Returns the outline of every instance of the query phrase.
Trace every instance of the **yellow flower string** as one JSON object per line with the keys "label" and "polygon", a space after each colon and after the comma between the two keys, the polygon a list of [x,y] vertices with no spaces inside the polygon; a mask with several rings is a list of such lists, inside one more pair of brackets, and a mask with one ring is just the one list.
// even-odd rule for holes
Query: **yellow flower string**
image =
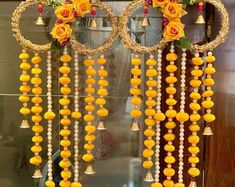
{"label": "yellow flower string", "polygon": [[108,116],[108,110],[103,106],[106,104],[106,100],[105,98],[108,94],[108,92],[106,88],[108,85],[108,81],[104,78],[108,76],[108,72],[105,69],[104,65],[106,64],[106,60],[103,55],[97,60],[97,62],[100,66],[99,70],[103,71],[104,69],[106,73],[104,74],[99,74],[100,79],[99,80],[98,82],[99,88],[97,92],[97,93],[99,96],[98,100],[97,98],[96,100],[96,104],[99,105],[100,108],[97,110],[97,114],[100,118],[100,120],[97,127],[97,130],[103,130],[107,129],[105,128],[103,119]]}
{"label": "yellow flower string", "polygon": [[163,136],[167,143],[164,148],[167,151],[167,155],[164,160],[168,167],[163,170],[164,175],[168,178],[164,180],[163,185],[166,187],[170,187],[174,186],[174,182],[170,179],[175,175],[175,171],[172,167],[172,163],[173,165],[175,162],[175,158],[172,154],[173,151],[174,153],[175,147],[173,144],[174,138],[175,140],[175,136],[173,133],[172,129],[174,129],[176,125],[174,121],[173,120],[176,116],[176,109],[175,111],[174,106],[177,102],[174,98],[174,94],[176,93],[176,89],[174,85],[177,81],[177,79],[174,72],[177,70],[177,66],[175,65],[175,61],[176,61],[178,57],[176,53],[175,54],[174,46],[172,43],[171,46],[170,53],[167,54],[166,59],[166,60],[171,63],[166,67],[167,72],[169,72],[169,76],[165,78],[166,82],[170,85],[166,88],[166,92],[169,94],[169,97],[166,101],[167,106],[168,104],[168,109],[165,113],[166,117],[167,117],[167,121],[165,125],[168,130],[167,133]]}
{"label": "yellow flower string", "polygon": [[148,77],[148,81],[146,83],[148,87],[148,89],[146,92],[147,99],[145,105],[146,103],[147,108],[145,110],[146,119],[145,120],[145,124],[147,128],[144,132],[144,135],[147,137],[145,141],[145,147],[146,147],[143,151],[143,156],[146,160],[143,163],[144,168],[148,170],[147,174],[145,178],[145,181],[150,182],[154,181],[151,173],[151,169],[153,166],[152,156],[154,155],[154,151],[152,150],[155,143],[153,139],[154,134],[155,136],[155,130],[153,129],[153,125],[154,127],[156,122],[155,122],[154,118],[155,112],[156,112],[154,107],[156,103],[155,99],[157,95],[157,92],[155,88],[157,85],[157,81],[153,79],[157,76],[157,70],[153,68],[157,65],[157,61],[155,60],[153,55],[150,55],[150,57],[146,62],[146,66],[147,64],[148,68],[146,72],[146,76]]}
{"label": "yellow flower string", "polygon": [[134,121],[133,122],[132,126],[132,130],[135,131],[139,130],[139,126],[138,121],[142,114],[141,109],[140,111],[140,106],[142,102],[141,95],[141,91],[140,87],[141,81],[141,67],[140,69],[141,63],[141,59],[137,57],[139,56],[137,54],[133,59],[132,57],[131,63],[134,67],[131,69],[131,73],[133,76],[133,78],[131,78],[131,85],[130,92],[133,96],[133,99],[132,97],[131,102],[134,107],[130,114]]}
{"label": "yellow flower string", "polygon": [[78,87],[79,81],[79,74],[78,69],[79,71],[78,62],[78,54],[75,50],[74,61],[74,113],[73,111],[72,116],[74,119],[74,181],[71,185],[71,187],[81,187],[81,183],[79,181],[79,142],[79,121],[81,117],[81,114],[79,110],[79,85]]}
{"label": "yellow flower string", "polygon": [[154,117],[156,121],[156,130],[155,153],[155,172],[154,183],[151,184],[151,187],[162,187],[162,185],[160,181],[160,148],[161,132],[161,128],[160,123],[165,120],[165,114],[161,112],[161,101],[162,93],[161,89],[162,77],[162,50],[159,49],[158,51],[158,55],[157,62],[158,62],[157,67],[157,96],[156,109],[156,113]]}
{"label": "yellow flower string", "polygon": [[89,58],[84,60],[84,65],[87,67],[86,72],[87,77],[86,81],[87,87],[85,90],[85,91],[87,94],[85,101],[87,103],[85,107],[86,112],[87,112],[84,118],[86,125],[85,129],[87,134],[86,133],[85,139],[86,143],[84,146],[86,152],[82,157],[84,161],[88,163],[85,173],[88,174],[93,174],[95,173],[93,169],[92,163],[94,159],[94,157],[92,153],[92,151],[94,148],[95,147],[93,142],[94,142],[96,138],[94,134],[96,130],[96,128],[93,123],[95,119],[93,112],[95,109],[94,103],[95,99],[93,95],[95,92],[94,84],[96,83],[94,76],[96,75],[96,71],[93,67],[94,63],[94,61],[91,57],[87,57]]}
{"label": "yellow flower string", "polygon": [[185,187],[183,176],[184,168],[184,131],[185,131],[184,127],[186,120],[187,122],[189,118],[189,114],[185,112],[185,96],[186,78],[186,49],[182,49],[181,69],[181,83],[180,88],[181,86],[181,90],[180,97],[181,95],[180,104],[180,111],[176,116],[177,122],[178,120],[180,124],[179,141],[179,160],[178,179],[178,183],[176,183],[174,187]]}
{"label": "yellow flower string", "polygon": [[31,69],[31,73],[34,75],[31,79],[31,83],[33,84],[32,92],[34,96],[31,100],[34,104],[31,109],[32,114],[33,112],[32,120],[34,124],[34,128],[38,129],[38,131],[34,133],[32,140],[34,144],[35,145],[31,147],[31,151],[35,154],[34,155],[30,160],[30,163],[36,166],[36,169],[33,178],[40,178],[43,176],[42,175],[39,168],[41,163],[42,163],[42,159],[39,154],[42,150],[42,148],[40,144],[43,140],[42,136],[40,134],[43,128],[40,124],[42,120],[42,116],[40,114],[43,110],[43,109],[40,105],[41,101],[42,103],[42,99],[40,96],[42,93],[42,89],[40,86],[42,81],[40,77],[40,75],[42,71],[39,65],[42,61],[41,57],[37,54],[35,54],[31,61],[34,65],[35,66]]}
{"label": "yellow flower string", "polygon": [[199,57],[199,53],[196,53],[194,58],[192,58],[192,63],[194,64],[194,68],[191,72],[191,74],[194,78],[190,82],[191,87],[192,85],[193,90],[190,95],[190,99],[191,97],[192,101],[190,104],[190,109],[192,110],[192,114],[190,115],[190,119],[191,123],[189,127],[189,128],[192,133],[193,134],[188,137],[188,141],[191,145],[188,149],[191,155],[188,160],[191,165],[191,167],[188,171],[189,174],[192,178],[192,183],[195,177],[197,177],[200,173],[200,169],[196,168],[196,164],[200,161],[197,155],[199,152],[199,148],[197,145],[199,141],[199,137],[196,133],[200,130],[200,126],[198,125],[198,121],[199,121],[201,117],[199,113],[198,112],[201,108],[197,101],[201,99],[201,95],[199,93],[199,87],[201,86],[202,82],[200,78],[203,74],[202,70],[200,70],[200,66],[202,66],[203,62],[202,58]]}
{"label": "yellow flower string", "polygon": [[30,80],[30,76],[28,73],[28,72],[31,68],[31,66],[27,61],[29,57],[29,54],[25,51],[27,50],[22,50],[22,52],[19,56],[19,58],[21,61],[20,67],[22,71],[22,73],[20,76],[20,80],[22,83],[22,84],[19,89],[22,93],[23,94],[19,97],[19,101],[23,103],[23,107],[20,109],[20,113],[23,115],[23,119],[20,128],[30,128],[29,124],[28,123],[27,117],[30,113],[30,110],[28,106],[28,101],[29,103],[30,98],[28,95],[28,94],[31,90],[31,88],[28,84],[28,83]]}
{"label": "yellow flower string", "polygon": [[211,114],[211,109],[213,108],[214,104],[214,103],[211,98],[212,97],[214,93],[212,89],[212,87],[215,83],[213,77],[212,79],[212,75],[216,72],[216,70],[213,66],[213,62],[214,63],[216,59],[215,56],[213,56],[212,52],[208,52],[208,54],[205,58],[207,65],[204,71],[206,75],[206,77],[204,81],[203,80],[203,85],[204,85],[206,89],[203,94],[203,96],[205,99],[201,104],[204,109],[206,110],[206,114],[203,117],[203,118],[206,123],[206,126],[203,135],[213,135],[213,133],[210,126],[211,126],[211,123],[215,121],[215,115],[213,114]]}
{"label": "yellow flower string", "polygon": [[[62,181],[60,181],[60,186],[63,187],[69,187],[71,184],[69,180],[70,180],[72,174],[69,168],[71,164],[70,163],[69,157],[71,156],[71,153],[69,149],[71,142],[69,139],[71,132],[69,129],[69,125],[71,124],[71,120],[69,118],[71,111],[70,109],[69,111],[68,105],[70,104],[70,100],[68,96],[71,92],[71,88],[69,88],[69,85],[71,81],[72,80],[68,77],[69,71],[65,72],[67,71],[61,73],[62,76],[60,76],[59,81],[62,86],[61,89],[61,93],[63,96],[59,101],[61,106],[60,113],[62,117],[60,121],[61,126],[60,134],[62,137],[60,144],[63,148],[60,154],[60,155],[62,159],[59,164],[62,169],[61,173]],[[61,72],[61,68],[68,69],[69,69],[68,63],[70,63],[72,58],[69,54],[68,56],[67,48],[65,47],[63,55],[60,58],[60,60],[63,64],[60,69]]]}
{"label": "yellow flower string", "polygon": [[47,149],[48,163],[48,171],[47,176],[48,174],[48,179],[45,184],[46,187],[55,187],[55,184],[53,180],[53,162],[52,157],[53,153],[52,146],[52,122],[56,115],[55,114],[52,110],[52,76],[51,71],[52,73],[51,60],[51,51],[48,51],[47,54],[47,111],[44,115],[44,117],[47,121],[47,143],[48,151]]}

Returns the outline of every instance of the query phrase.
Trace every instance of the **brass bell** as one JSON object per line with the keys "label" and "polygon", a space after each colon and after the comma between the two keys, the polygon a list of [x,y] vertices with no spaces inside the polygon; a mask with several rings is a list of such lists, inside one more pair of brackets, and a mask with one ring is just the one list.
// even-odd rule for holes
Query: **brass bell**
{"label": "brass bell", "polygon": [[95,18],[93,18],[95,17],[91,18],[89,25],[90,28],[97,28],[97,23]]}
{"label": "brass bell", "polygon": [[30,127],[27,120],[22,120],[22,122],[20,128],[24,129],[29,128],[30,128]]}
{"label": "brass bell", "polygon": [[151,26],[149,19],[146,15],[143,20],[141,25],[142,27],[146,27]]}
{"label": "brass bell", "polygon": [[42,174],[40,170],[41,169],[36,169],[32,177],[32,178],[39,179],[37,178],[42,178]]}
{"label": "brass bell", "polygon": [[204,130],[203,135],[208,136],[212,136],[213,134],[213,132],[210,126],[206,126]]}
{"label": "brass bell", "polygon": [[148,171],[144,179],[144,181],[149,182],[153,182],[154,180],[151,172],[149,171]]}
{"label": "brass bell", "polygon": [[200,12],[197,18],[195,23],[198,24],[205,24],[206,23],[204,17]]}
{"label": "brass bell", "polygon": [[36,25],[43,26],[45,25],[44,19],[43,18],[41,14],[40,14],[38,18],[37,17]]}
{"label": "brass bell", "polygon": [[105,126],[104,125],[104,121],[102,120],[100,120],[97,126],[97,130],[106,130]]}
{"label": "brass bell", "polygon": [[189,187],[197,187],[197,185],[196,181],[191,181]]}
{"label": "brass bell", "polygon": [[90,164],[89,164],[86,169],[84,173],[88,175],[92,175],[96,173],[95,172],[92,165]]}
{"label": "brass bell", "polygon": [[137,121],[134,121],[131,128],[132,131],[139,131],[140,129],[139,130],[139,125]]}

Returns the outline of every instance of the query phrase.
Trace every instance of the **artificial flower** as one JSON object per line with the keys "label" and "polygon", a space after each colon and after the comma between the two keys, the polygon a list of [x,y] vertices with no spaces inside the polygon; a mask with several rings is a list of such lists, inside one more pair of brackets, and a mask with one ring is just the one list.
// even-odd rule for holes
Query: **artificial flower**
{"label": "artificial flower", "polygon": [[62,21],[64,22],[62,23],[65,23],[74,22],[75,20],[73,6],[72,4],[65,4],[62,6],[58,6],[55,11],[55,13],[58,19]]}
{"label": "artificial flower", "polygon": [[170,21],[166,27],[165,26],[163,37],[164,35],[165,40],[168,42],[176,40],[178,40],[183,37],[185,36],[184,29],[184,25],[180,22]]}
{"label": "artificial flower", "polygon": [[162,7],[166,5],[169,1],[170,0],[153,0],[152,3],[153,7]]}
{"label": "artificial flower", "polygon": [[167,18],[170,21],[174,20],[178,20],[186,13],[183,8],[183,5],[176,2],[170,2],[166,4],[167,5],[162,8],[163,17]]}
{"label": "artificial flower", "polygon": [[89,1],[90,0],[72,0],[74,7],[78,15],[83,17],[85,14],[90,13],[91,9],[91,5]]}
{"label": "artificial flower", "polygon": [[71,36],[72,32],[71,26],[69,24],[65,24],[63,23],[61,24],[55,25],[55,26],[52,31],[51,34],[54,39],[58,40],[58,41],[61,45],[65,43]]}

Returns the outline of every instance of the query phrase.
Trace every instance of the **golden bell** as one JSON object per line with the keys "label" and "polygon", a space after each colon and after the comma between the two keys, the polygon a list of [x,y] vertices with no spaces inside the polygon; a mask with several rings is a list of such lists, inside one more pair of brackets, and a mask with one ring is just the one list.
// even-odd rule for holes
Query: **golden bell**
{"label": "golden bell", "polygon": [[212,136],[213,134],[213,132],[210,126],[206,126],[204,130],[203,135],[208,136]]}
{"label": "golden bell", "polygon": [[189,187],[197,187],[197,185],[196,181],[191,181]]}
{"label": "golden bell", "polygon": [[88,175],[92,175],[96,173],[94,170],[92,165],[88,165],[84,173]]}
{"label": "golden bell", "polygon": [[138,122],[134,121],[131,128],[132,131],[139,131],[140,129],[139,130],[139,126]]}
{"label": "golden bell", "polygon": [[97,130],[106,130],[105,126],[104,125],[104,121],[100,120],[97,126]]}
{"label": "golden bell", "polygon": [[93,28],[97,28],[97,23],[95,18],[92,18],[90,21],[89,27]]}
{"label": "golden bell", "polygon": [[30,127],[27,120],[22,120],[22,122],[20,128],[24,129],[29,128],[30,128]]}
{"label": "golden bell", "polygon": [[145,16],[141,24],[142,27],[146,27],[151,26],[149,19],[147,16]]}
{"label": "golden bell", "polygon": [[154,180],[151,172],[149,171],[148,171],[144,179],[144,181],[149,182],[153,182]]}
{"label": "golden bell", "polygon": [[200,13],[197,18],[195,23],[198,24],[205,24],[206,23],[203,15]]}
{"label": "golden bell", "polygon": [[42,15],[39,15],[38,19],[37,17],[36,25],[43,26],[45,25],[44,19],[43,19]]}
{"label": "golden bell", "polygon": [[32,177],[32,178],[39,179],[37,178],[42,178],[42,174],[40,170],[38,169],[36,169]]}

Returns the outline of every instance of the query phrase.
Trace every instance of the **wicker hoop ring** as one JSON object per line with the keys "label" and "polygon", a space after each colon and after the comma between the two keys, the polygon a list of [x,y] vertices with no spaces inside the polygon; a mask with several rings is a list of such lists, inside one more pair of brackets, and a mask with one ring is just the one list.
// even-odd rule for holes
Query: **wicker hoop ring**
{"label": "wicker hoop ring", "polygon": [[120,16],[119,27],[119,33],[123,41],[125,46],[126,46],[134,52],[143,54],[146,53],[151,53],[155,52],[159,49],[161,49],[165,47],[166,43],[164,39],[164,38],[157,44],[153,46],[149,47],[138,44],[134,41],[131,38],[128,32],[128,28],[127,25],[131,14],[134,10],[136,8],[144,5],[145,0],[137,0],[132,2],[131,2],[124,11],[121,17]]}
{"label": "wicker hoop ring", "polygon": [[72,46],[77,52],[81,54],[92,55],[101,54],[105,52],[107,50],[112,47],[112,45],[116,39],[118,35],[118,20],[111,8],[107,5],[102,3],[99,1],[92,3],[92,5],[102,10],[108,15],[108,19],[111,21],[112,31],[110,35],[106,41],[103,44],[96,48],[92,48],[85,45],[77,41],[75,37],[73,35],[72,37],[70,41],[71,41]]}
{"label": "wicker hoop ring", "polygon": [[196,51],[201,52],[211,51],[221,44],[224,43],[227,38],[229,31],[229,16],[227,11],[223,4],[220,0],[204,0],[202,1],[207,2],[211,4],[216,7],[221,17],[221,28],[219,32],[219,33],[214,40],[208,43],[201,45],[192,45],[192,49]]}
{"label": "wicker hoop ring", "polygon": [[[50,49],[51,45],[51,43],[50,43],[43,45],[35,44],[33,43],[29,40],[25,39],[20,30],[20,20],[22,13],[29,7],[38,4],[38,0],[27,0],[25,1],[20,3],[20,4],[15,10],[13,13],[12,22],[12,31],[15,33],[13,34],[16,39],[24,49],[29,50],[35,52],[42,52],[47,51]],[[46,5],[48,5],[47,4],[46,0],[42,0],[41,2]]]}

